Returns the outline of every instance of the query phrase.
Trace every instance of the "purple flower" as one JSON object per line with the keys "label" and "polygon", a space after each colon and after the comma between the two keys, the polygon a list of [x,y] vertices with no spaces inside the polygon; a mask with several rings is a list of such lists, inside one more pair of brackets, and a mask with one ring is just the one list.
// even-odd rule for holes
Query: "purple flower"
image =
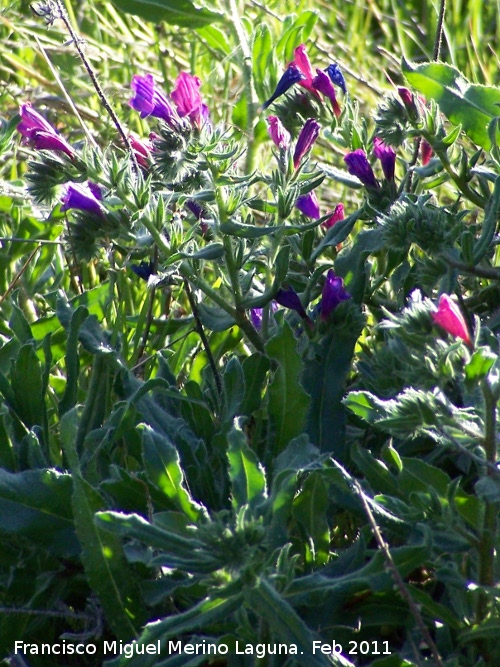
{"label": "purple flower", "polygon": [[343,203],[338,203],[329,218],[322,223],[322,226],[329,229],[335,225],[338,221],[344,220],[345,216],[345,209]]}
{"label": "purple flower", "polygon": [[381,160],[382,167],[385,177],[389,181],[393,181],[394,179],[396,156],[394,149],[383,142],[379,137],[375,137],[373,144],[373,151],[377,159]]}
{"label": "purple flower", "polygon": [[317,69],[317,76],[313,80],[313,84],[316,90],[317,90],[328,98],[331,102],[334,113],[337,118],[341,115],[341,110],[336,97],[335,89],[330,78],[324,71]]}
{"label": "purple flower", "polygon": [[347,93],[347,89],[345,79],[337,63],[332,63],[325,70],[332,82],[334,84],[339,86],[345,95]]}
{"label": "purple flower", "polygon": [[290,143],[291,138],[290,134],[283,125],[278,117],[274,116],[268,116],[267,118],[269,135],[274,143],[278,148],[286,150]]}
{"label": "purple flower", "polygon": [[138,265],[131,265],[131,270],[140,278],[148,282],[149,277],[154,274],[154,264],[151,260],[150,262],[143,261]]}
{"label": "purple flower", "polygon": [[171,103],[163,92],[155,87],[155,83],[152,74],[146,74],[145,76],[139,75],[134,75],[131,84],[134,95],[129,102],[130,106],[140,113],[142,119],[150,115],[161,119],[174,127],[177,123],[178,115]]}
{"label": "purple flower", "polygon": [[293,161],[295,169],[298,167],[303,157],[312,147],[320,133],[321,126],[315,119],[309,118],[304,125],[298,137],[293,157]]}
{"label": "purple flower", "polygon": [[51,150],[65,152],[71,159],[75,154],[73,149],[64,138],[57,133],[54,127],[47,122],[39,113],[32,108],[30,103],[25,103],[20,106],[19,113],[22,121],[17,125],[17,129],[22,135],[26,143],[31,144],[36,150]]}
{"label": "purple flower", "polygon": [[292,64],[291,63],[285,71],[278,83],[274,92],[270,98],[262,105],[261,109],[263,110],[270,106],[270,104],[292,87],[295,84],[303,80],[305,77],[296,65]]}
{"label": "purple flower", "polygon": [[287,285],[283,285],[277,293],[275,299],[277,303],[285,307],[296,311],[302,318],[307,320],[309,319],[302,304],[298,295],[293,288]]}
{"label": "purple flower", "polygon": [[201,97],[199,91],[201,84],[201,79],[186,72],[181,72],[176,80],[176,85],[170,96],[176,105],[178,114],[181,118],[188,117],[191,122],[199,127],[208,119],[209,114],[208,107],[202,103]]}
{"label": "purple flower", "polygon": [[[254,308],[250,310],[250,318],[255,329],[259,331],[262,327],[262,323],[264,308]],[[277,303],[273,301],[271,304],[271,311],[274,312],[279,308]]]}
{"label": "purple flower", "polygon": [[62,198],[63,205],[61,208],[62,212],[71,209],[76,209],[87,212],[96,214],[102,216],[104,215],[100,202],[103,198],[99,186],[93,183],[89,182],[85,184],[75,183],[70,183],[65,186],[65,192]]}
{"label": "purple flower", "polygon": [[422,165],[425,166],[428,164],[432,156],[433,150],[431,146],[426,140],[422,140],[421,145],[421,157]]}
{"label": "purple flower", "polygon": [[320,304],[321,319],[326,320],[337,306],[343,301],[350,299],[351,295],[345,290],[343,280],[341,277],[336,276],[333,270],[329,270],[326,279],[322,292],[322,298]]}
{"label": "purple flower", "polygon": [[356,150],[347,154],[344,158],[349,174],[356,176],[367,188],[379,188],[373,171],[367,159],[365,152],[361,149]]}
{"label": "purple flower", "polygon": [[320,212],[319,203],[316,195],[314,191],[310,191],[310,192],[306,194],[299,197],[294,205],[306,216],[317,220],[320,216]]}

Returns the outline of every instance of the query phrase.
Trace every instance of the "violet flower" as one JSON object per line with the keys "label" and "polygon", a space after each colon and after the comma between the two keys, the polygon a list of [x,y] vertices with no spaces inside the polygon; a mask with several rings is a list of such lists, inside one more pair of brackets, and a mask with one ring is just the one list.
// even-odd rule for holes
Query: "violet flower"
{"label": "violet flower", "polygon": [[[260,331],[262,327],[262,323],[264,308],[252,308],[250,311],[250,318],[254,327],[258,331]],[[277,303],[273,301],[271,304],[271,311],[274,312],[279,308]]]}
{"label": "violet flower", "polygon": [[62,200],[62,204],[61,211],[66,211],[70,209],[77,209],[86,212],[103,216],[104,214],[100,201],[102,200],[102,194],[99,187],[93,183],[90,182],[86,183],[70,183],[65,186],[65,191]]}
{"label": "violet flower", "polygon": [[394,179],[396,156],[394,149],[383,142],[379,137],[375,137],[373,144],[373,151],[377,159],[381,160],[382,167],[385,177],[389,181],[393,181]]}
{"label": "violet flower", "polygon": [[176,105],[178,114],[181,118],[188,117],[190,121],[200,127],[209,115],[208,107],[202,103],[201,97],[199,91],[201,84],[201,79],[186,72],[181,72],[177,78],[175,87],[170,96]]}
{"label": "violet flower", "polygon": [[338,221],[344,220],[345,216],[345,210],[343,202],[336,205],[334,210],[327,220],[324,221],[321,226],[327,229],[329,229],[335,225]]}
{"label": "violet flower", "polygon": [[287,68],[278,83],[274,92],[271,96],[261,107],[262,111],[268,107],[279,97],[289,90],[292,86],[305,78],[302,73],[296,65],[292,64],[287,67]]}
{"label": "violet flower", "polygon": [[293,288],[287,285],[283,285],[279,290],[275,296],[275,301],[279,304],[287,308],[294,310],[304,319],[309,319],[298,295]]}
{"label": "violet flower", "polygon": [[150,276],[154,274],[154,264],[151,260],[150,262],[143,261],[138,265],[131,265],[130,267],[133,272],[140,278],[148,282]]}
{"label": "violet flower", "polygon": [[351,295],[345,290],[343,279],[335,274],[333,269],[329,270],[323,287],[320,305],[321,319],[325,321],[339,304],[343,301],[350,299]]}
{"label": "violet flower", "polygon": [[365,152],[361,148],[347,154],[344,158],[349,174],[356,176],[367,188],[379,188],[373,171],[367,159]]}
{"label": "violet flower", "polygon": [[319,202],[316,195],[314,191],[311,191],[306,194],[299,197],[294,205],[306,216],[317,220],[320,216],[320,211]]}
{"label": "violet flower", "polygon": [[336,97],[335,89],[330,78],[325,72],[320,69],[316,69],[317,75],[313,80],[313,84],[316,90],[317,90],[324,95],[330,100],[334,114],[338,118],[341,114],[341,110]]}
{"label": "violet flower", "polygon": [[140,113],[142,119],[150,115],[161,119],[168,123],[171,127],[177,125],[178,114],[164,93],[156,88],[153,76],[150,73],[145,75],[134,75],[131,84],[134,95],[129,102],[130,106]]}
{"label": "violet flower", "polygon": [[472,343],[466,322],[457,304],[446,294],[442,294],[439,299],[437,311],[430,313],[434,322],[441,327],[448,333],[465,341],[471,347]]}
{"label": "violet flower", "polygon": [[347,94],[347,89],[345,79],[337,63],[331,63],[325,70],[332,82],[334,84],[340,87],[344,94]]}
{"label": "violet flower", "polygon": [[305,154],[311,149],[319,135],[321,127],[319,123],[313,118],[309,118],[304,125],[298,137],[293,157],[294,168],[297,169]]}
{"label": "violet flower", "polygon": [[17,129],[21,134],[27,144],[31,144],[36,150],[51,150],[63,152],[73,159],[75,152],[66,140],[58,134],[54,127],[43,118],[37,111],[33,109],[30,103],[25,103],[20,106],[19,113],[22,121],[17,125]]}
{"label": "violet flower", "polygon": [[271,138],[274,144],[280,149],[286,150],[289,146],[291,140],[291,136],[284,126],[279,118],[275,116],[267,116],[268,127],[268,131]]}

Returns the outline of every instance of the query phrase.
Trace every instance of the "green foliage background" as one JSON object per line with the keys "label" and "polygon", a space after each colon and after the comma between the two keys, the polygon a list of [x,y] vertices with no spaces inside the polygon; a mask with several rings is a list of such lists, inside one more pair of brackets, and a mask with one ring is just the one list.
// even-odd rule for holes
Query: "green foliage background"
{"label": "green foliage background", "polygon": [[[91,138],[109,154],[119,148],[115,130],[60,20],[48,28],[26,3],[0,0],[0,106],[3,125],[0,174],[0,580],[0,659],[12,658],[13,641],[50,642],[157,641],[294,643],[305,655],[285,664],[473,667],[498,664],[498,533],[496,522],[500,492],[487,449],[496,439],[499,303],[497,259],[498,169],[494,132],[469,133],[469,117],[442,83],[452,70],[432,63],[438,11],[432,2],[348,1],[337,7],[323,0],[206,3],[201,13],[188,2],[166,2],[157,21],[121,11],[139,6],[132,1],[63,3],[103,88],[126,128],[144,138],[151,128],[128,105],[132,75],[149,71],[170,90],[180,70],[197,73],[213,120],[235,129],[234,143],[244,147],[247,172],[265,172],[273,156],[264,118],[252,115],[252,94],[260,103],[269,97],[298,43],[305,42],[313,62],[341,64],[353,103],[340,130],[332,123],[314,149],[312,162],[329,177],[320,185],[322,212],[343,201],[351,218],[327,236],[290,235],[276,249],[267,288],[289,281],[314,304],[321,276],[331,264],[346,279],[353,301],[340,306],[315,339],[296,338],[298,319],[281,311],[260,350],[212,304],[199,303],[199,312],[219,376],[219,387],[181,278],[150,290],[129,271],[129,262],[149,258],[149,249],[118,244],[86,262],[75,256],[64,239],[65,215],[46,202],[33,202],[24,189],[34,156],[14,134],[18,105],[29,99],[77,146],[88,140],[77,113]],[[390,232],[373,225],[378,214],[345,172],[337,174],[346,150],[366,145],[375,125],[376,109],[393,88],[408,82],[430,99],[429,80],[442,85],[434,98],[449,121],[463,125],[460,136],[446,120],[439,167],[420,174],[419,204],[428,216],[398,250],[383,252]],[[499,4],[483,0],[456,0],[448,5],[441,59],[473,84],[498,86]],[[430,300],[406,305],[407,292],[413,284],[424,285],[433,298],[443,291],[459,293],[478,332],[474,352],[432,329]],[[458,166],[462,147],[471,169],[481,163],[475,203],[446,175],[443,162]],[[225,274],[217,263],[229,233],[191,261],[220,290]],[[311,656],[310,647],[319,636],[324,642],[370,642],[367,655]],[[110,659],[108,665],[202,665],[205,656],[161,656]],[[394,580],[372,526],[378,525],[405,587],[430,634],[427,638]],[[101,654],[73,662],[27,655],[25,665],[97,665],[110,658]],[[281,665],[287,658],[231,656],[227,665]],[[214,189],[222,191],[231,161],[220,158]],[[268,215],[260,182],[251,215]],[[241,57],[241,30],[247,36],[250,60]],[[410,162],[411,146],[406,143],[399,179]],[[459,266],[443,268],[442,247]],[[470,139],[490,153],[477,157]],[[386,229],[399,220],[387,214]],[[387,644],[392,655],[376,654]],[[254,91],[247,86],[250,66]]]}

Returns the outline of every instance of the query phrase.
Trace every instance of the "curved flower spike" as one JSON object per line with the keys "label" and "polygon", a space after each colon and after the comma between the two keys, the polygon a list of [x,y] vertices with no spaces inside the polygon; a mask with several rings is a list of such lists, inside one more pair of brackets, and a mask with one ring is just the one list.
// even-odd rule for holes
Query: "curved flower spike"
{"label": "curved flower spike", "polygon": [[274,101],[288,90],[295,84],[303,80],[305,77],[296,65],[292,64],[287,68],[279,81],[273,94],[260,108],[263,110],[270,106]]}
{"label": "curved flower spike", "polygon": [[20,106],[19,113],[22,121],[17,125],[17,129],[23,137],[26,143],[30,144],[37,150],[51,150],[65,152],[71,159],[76,153],[66,140],[58,134],[54,127],[43,118],[37,111],[33,109],[30,103],[25,103]]}
{"label": "curved flower spike", "polygon": [[471,347],[472,343],[466,322],[457,304],[446,294],[442,294],[439,299],[437,311],[431,313],[432,320],[451,335],[462,339]]}

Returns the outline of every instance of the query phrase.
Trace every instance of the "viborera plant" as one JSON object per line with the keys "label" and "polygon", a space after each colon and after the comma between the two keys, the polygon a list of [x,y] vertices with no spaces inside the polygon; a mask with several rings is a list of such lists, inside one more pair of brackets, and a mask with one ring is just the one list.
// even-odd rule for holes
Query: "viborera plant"
{"label": "viborera plant", "polygon": [[[226,13],[184,2],[182,11],[161,7],[215,54],[225,46],[224,66],[208,75],[198,52],[134,71],[111,105],[62,1],[37,3],[35,13],[49,22],[62,21],[111,122],[105,138],[94,135],[70,104],[68,114],[54,114],[48,98],[26,95],[5,132],[7,146],[17,139],[31,211],[11,233],[11,243],[36,233],[37,250],[16,266],[4,298],[7,316],[0,334],[0,502],[19,504],[19,523],[0,518],[5,555],[0,555],[0,601],[14,620],[0,624],[12,660],[21,631],[28,646],[46,642],[99,646],[93,663],[113,667],[166,667],[199,665],[336,667],[492,667],[499,664],[498,569],[500,488],[498,463],[500,154],[498,150],[498,88],[470,83],[458,70],[441,62],[402,63],[398,88],[382,94],[372,115],[365,111],[360,83],[313,41],[318,14],[310,11],[270,26],[241,18],[234,0],[220,3]],[[149,20],[148,3],[132,3],[142,22]],[[224,108],[214,88],[225,91],[231,112]],[[154,32],[163,55],[164,27]],[[33,654],[33,667],[48,665]],[[41,269],[30,271],[34,256]]]}

